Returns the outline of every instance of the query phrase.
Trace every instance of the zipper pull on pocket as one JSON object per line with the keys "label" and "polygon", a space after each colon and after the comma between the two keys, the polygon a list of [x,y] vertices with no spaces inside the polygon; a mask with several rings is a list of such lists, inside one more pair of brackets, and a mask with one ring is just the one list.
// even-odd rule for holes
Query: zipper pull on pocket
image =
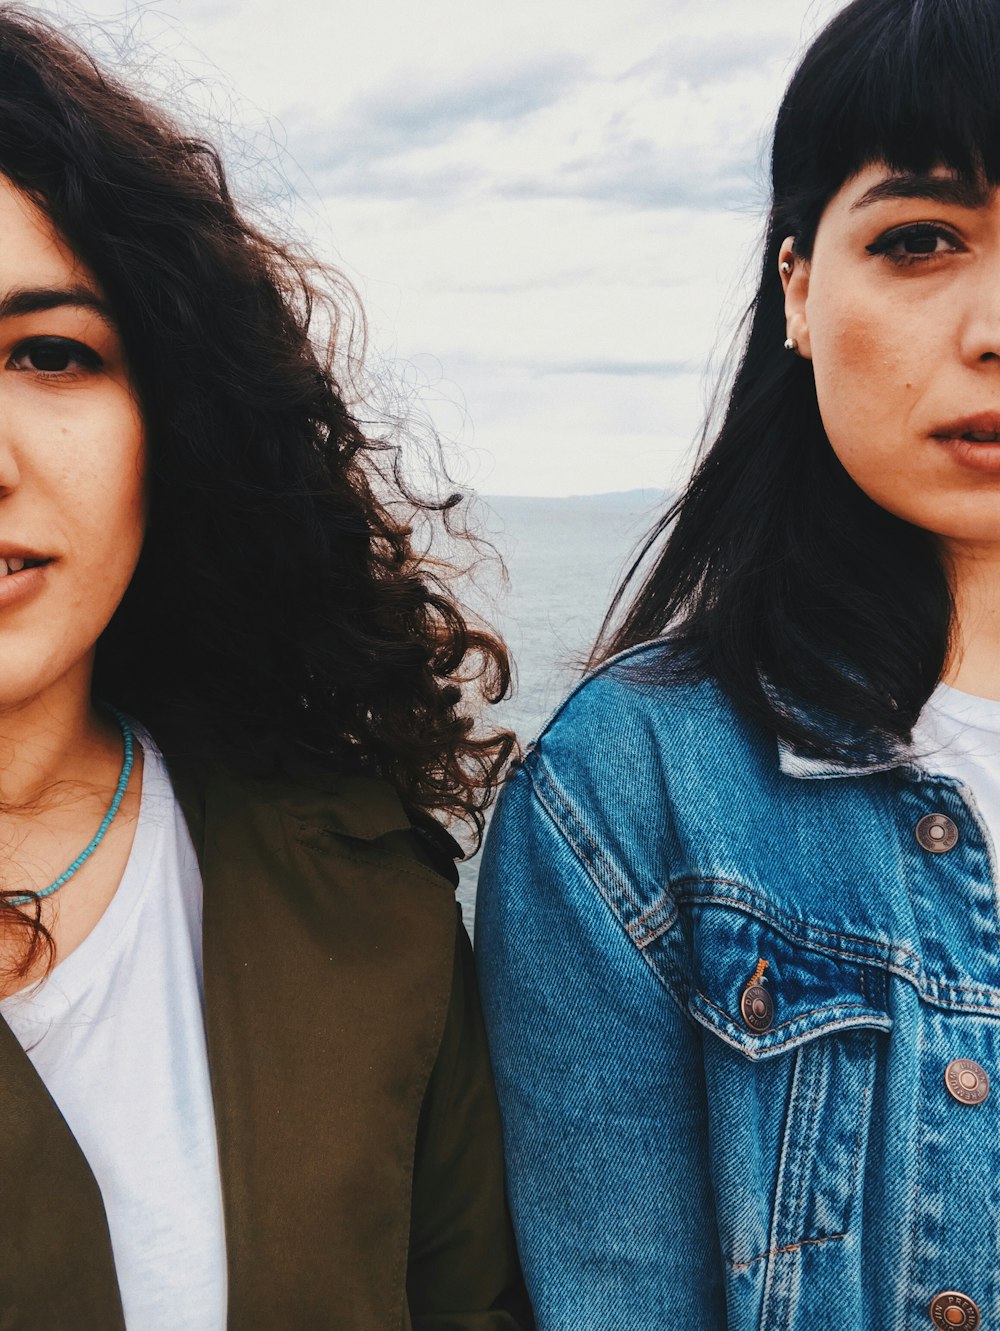
{"label": "zipper pull on pocket", "polygon": [[754,973],[744,988],[740,1000],[740,1009],[744,1022],[751,1031],[757,1034],[764,1034],[773,1025],[774,1011],[774,1003],[770,993],[764,988],[765,972],[769,964],[767,960],[759,958]]}

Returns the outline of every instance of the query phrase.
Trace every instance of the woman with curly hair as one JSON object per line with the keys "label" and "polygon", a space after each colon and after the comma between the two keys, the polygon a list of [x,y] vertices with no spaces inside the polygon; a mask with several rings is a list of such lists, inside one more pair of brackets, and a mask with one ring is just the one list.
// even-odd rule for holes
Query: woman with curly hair
{"label": "woman with curly hair", "polygon": [[453,902],[455,844],[437,820],[463,818],[476,832],[512,739],[474,730],[464,686],[496,699],[510,677],[503,644],[467,623],[456,601],[418,556],[405,518],[420,508],[394,479],[394,450],[365,437],[346,404],[316,325],[336,318],[317,267],[248,224],[232,202],[217,154],[186,135],[43,21],[0,6],[0,841],[4,850],[0,892],[0,1151],[5,1217],[0,1256],[0,1322],[25,1331],[218,1331],[228,1328],[459,1328],[506,1331],[529,1324],[505,1210],[498,1122],[465,937]]}

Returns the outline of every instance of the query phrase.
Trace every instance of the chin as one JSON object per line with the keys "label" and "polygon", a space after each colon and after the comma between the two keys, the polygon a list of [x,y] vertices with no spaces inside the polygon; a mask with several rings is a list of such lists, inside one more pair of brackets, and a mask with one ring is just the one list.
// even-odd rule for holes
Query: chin
{"label": "chin", "polygon": [[72,695],[78,695],[83,682],[88,690],[93,648],[81,656],[75,656],[69,660],[52,659],[40,669],[40,663],[46,656],[44,646],[36,642],[7,642],[0,624],[0,717],[5,713],[44,701],[47,696],[54,699],[65,691]]}

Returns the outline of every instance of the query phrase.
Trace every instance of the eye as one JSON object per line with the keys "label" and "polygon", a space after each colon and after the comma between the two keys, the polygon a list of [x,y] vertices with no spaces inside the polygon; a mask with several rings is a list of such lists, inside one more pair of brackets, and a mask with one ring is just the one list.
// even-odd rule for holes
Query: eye
{"label": "eye", "polygon": [[16,370],[33,372],[43,377],[62,378],[73,377],[82,370],[86,373],[91,373],[101,368],[102,360],[97,353],[80,343],[70,339],[53,336],[41,336],[28,339],[14,347],[7,366]]}
{"label": "eye", "polygon": [[931,261],[950,253],[956,253],[964,248],[956,236],[946,228],[930,223],[916,223],[891,229],[865,248],[869,252],[899,266],[906,266]]}

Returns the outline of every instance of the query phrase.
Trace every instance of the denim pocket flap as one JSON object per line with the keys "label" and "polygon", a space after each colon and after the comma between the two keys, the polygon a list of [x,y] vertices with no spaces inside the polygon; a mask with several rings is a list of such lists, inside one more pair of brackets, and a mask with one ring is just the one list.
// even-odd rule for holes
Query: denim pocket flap
{"label": "denim pocket flap", "polygon": [[811,943],[805,944],[769,922],[740,910],[714,906],[695,906],[690,915],[692,954],[689,1008],[696,1021],[752,1060],[763,1059],[796,1047],[820,1035],[856,1028],[886,1031],[893,1025],[888,1010],[887,975],[883,967]]}

